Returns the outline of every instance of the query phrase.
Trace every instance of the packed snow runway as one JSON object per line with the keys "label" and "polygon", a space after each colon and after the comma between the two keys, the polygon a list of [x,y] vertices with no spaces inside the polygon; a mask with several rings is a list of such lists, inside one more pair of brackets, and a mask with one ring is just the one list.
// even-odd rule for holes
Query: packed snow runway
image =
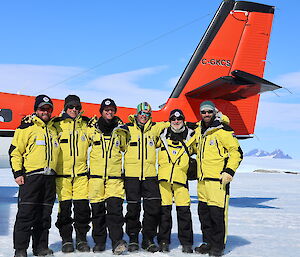
{"label": "packed snow runway", "polygon": [[[231,186],[231,198],[229,210],[229,232],[225,256],[240,257],[275,257],[279,256],[292,257],[300,256],[300,174],[268,173],[243,172],[237,173]],[[12,236],[13,226],[17,209],[16,198],[16,193],[18,189],[14,184],[12,176],[9,169],[0,169],[0,256],[6,257],[13,256]],[[191,182],[190,187],[192,202],[191,208],[193,217],[194,237],[194,246],[198,246],[201,241],[201,237],[200,225],[198,220],[197,209],[196,182]],[[58,231],[54,225],[56,218],[58,205],[55,204],[52,223],[53,223],[50,233],[50,246],[54,251],[54,256],[67,256],[60,251],[61,243]],[[176,217],[175,210],[173,210],[173,223],[171,252],[167,254],[159,253],[155,253],[155,256],[183,256],[177,237]],[[112,256],[110,240],[107,241],[107,250],[103,253],[96,254],[92,253],[73,253],[67,255],[71,257],[90,256]],[[154,255],[141,250],[139,253],[131,254],[137,256],[150,256]],[[89,244],[93,246],[91,235],[89,234]],[[33,256],[30,248],[28,251],[29,256]],[[125,203],[124,210],[127,208]]]}

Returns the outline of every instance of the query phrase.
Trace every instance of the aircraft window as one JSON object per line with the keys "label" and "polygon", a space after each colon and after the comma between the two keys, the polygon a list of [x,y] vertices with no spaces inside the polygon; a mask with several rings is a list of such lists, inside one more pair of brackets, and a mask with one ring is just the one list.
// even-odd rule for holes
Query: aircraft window
{"label": "aircraft window", "polygon": [[12,121],[12,110],[8,109],[0,109],[0,122],[8,122]]}

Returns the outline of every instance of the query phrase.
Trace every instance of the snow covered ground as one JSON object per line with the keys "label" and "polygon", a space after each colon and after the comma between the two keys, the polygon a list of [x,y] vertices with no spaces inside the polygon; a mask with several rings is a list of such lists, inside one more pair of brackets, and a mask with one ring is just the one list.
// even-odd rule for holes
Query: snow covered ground
{"label": "snow covered ground", "polygon": [[[225,254],[229,257],[279,257],[283,256],[288,257],[295,257],[300,256],[300,174],[270,173],[253,173],[252,171],[258,169],[270,169],[296,171],[300,172],[300,161],[294,160],[270,160],[254,158],[245,158],[231,185],[231,198],[229,210],[229,234]],[[15,185],[9,169],[0,169],[0,256],[8,257],[13,256],[12,241],[12,234],[13,226],[17,209],[16,200],[16,193],[18,189]],[[193,217],[194,235],[195,247],[201,242],[201,233],[197,213],[196,182],[191,182],[190,187],[192,202],[191,208]],[[53,225],[50,232],[50,246],[54,251],[54,255],[58,257],[67,256],[60,251],[61,244],[59,235],[54,223],[56,219],[57,209],[56,203],[53,212]],[[173,212],[173,225],[171,251],[169,254],[158,253],[153,254],[156,256],[183,256],[177,237],[176,219],[175,212]],[[112,256],[110,242],[108,239],[106,252],[98,254],[90,253],[77,253],[67,254],[71,257],[90,256]],[[131,255],[135,256],[152,256],[154,255],[143,251]],[[88,237],[90,245],[93,245],[90,233]],[[27,253],[32,256],[31,248]]]}

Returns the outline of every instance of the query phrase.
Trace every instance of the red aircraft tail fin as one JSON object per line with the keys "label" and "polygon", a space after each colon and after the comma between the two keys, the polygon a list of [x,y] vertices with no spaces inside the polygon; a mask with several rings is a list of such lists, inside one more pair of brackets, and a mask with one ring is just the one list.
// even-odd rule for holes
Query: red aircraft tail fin
{"label": "red aircraft tail fin", "polygon": [[[235,89],[231,88],[224,89],[227,83],[223,81],[225,76],[230,76],[236,69],[258,77],[262,77],[264,70],[274,11],[275,7],[256,3],[241,1],[225,0],[221,4],[179,80],[164,108],[171,109],[175,106],[188,111],[187,120],[200,120],[199,111],[199,105],[205,99],[212,99],[220,110],[230,117],[232,127],[235,129],[236,134],[243,135],[253,134],[254,130],[259,99],[259,95],[253,92],[261,93],[262,90],[254,90],[250,93],[244,93],[242,98],[228,96],[234,94]],[[196,90],[204,92],[201,88],[221,77],[224,78],[215,82],[213,95],[204,93],[198,95],[198,97],[193,96]],[[245,91],[249,91],[249,88],[244,88]],[[226,94],[221,93],[225,90]]]}

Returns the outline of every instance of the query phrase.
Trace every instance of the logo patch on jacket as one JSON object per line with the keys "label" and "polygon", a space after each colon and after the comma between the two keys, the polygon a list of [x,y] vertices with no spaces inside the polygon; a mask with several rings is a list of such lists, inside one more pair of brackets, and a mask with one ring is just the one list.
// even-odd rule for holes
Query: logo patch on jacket
{"label": "logo patch on jacket", "polygon": [[215,141],[214,140],[210,140],[210,145],[214,145],[215,143]]}
{"label": "logo patch on jacket", "polygon": [[120,143],[117,139],[115,146],[116,144],[116,147],[119,147]]}
{"label": "logo patch on jacket", "polygon": [[154,143],[151,139],[149,142],[149,146],[151,146],[151,148],[154,144]]}
{"label": "logo patch on jacket", "polygon": [[46,145],[45,140],[36,140],[36,145]]}
{"label": "logo patch on jacket", "polygon": [[86,137],[83,135],[82,137],[81,135],[81,140],[84,141],[86,141]]}
{"label": "logo patch on jacket", "polygon": [[58,143],[55,139],[54,144],[54,146],[57,147],[60,145]]}
{"label": "logo patch on jacket", "polygon": [[171,152],[175,155],[178,153],[176,152],[178,151],[174,150]]}

